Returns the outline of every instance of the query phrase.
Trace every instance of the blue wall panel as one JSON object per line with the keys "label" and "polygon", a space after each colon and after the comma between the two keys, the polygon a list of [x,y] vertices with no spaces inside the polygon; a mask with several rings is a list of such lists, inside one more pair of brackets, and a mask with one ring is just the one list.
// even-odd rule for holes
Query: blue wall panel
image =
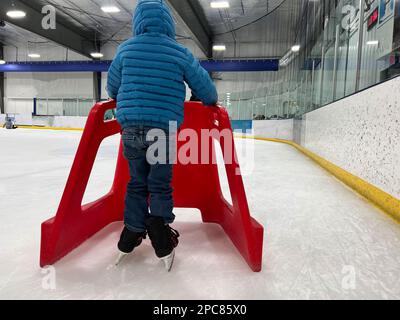
{"label": "blue wall panel", "polygon": [[[45,61],[43,62],[11,62],[0,66],[0,72],[107,72],[112,61]],[[268,71],[279,71],[279,60],[273,59],[269,59],[267,60],[207,60],[201,61],[202,66],[209,72],[245,72]]]}
{"label": "blue wall panel", "polygon": [[253,121],[251,120],[232,120],[231,122],[233,131],[240,131],[244,133],[247,131],[251,131],[253,127]]}

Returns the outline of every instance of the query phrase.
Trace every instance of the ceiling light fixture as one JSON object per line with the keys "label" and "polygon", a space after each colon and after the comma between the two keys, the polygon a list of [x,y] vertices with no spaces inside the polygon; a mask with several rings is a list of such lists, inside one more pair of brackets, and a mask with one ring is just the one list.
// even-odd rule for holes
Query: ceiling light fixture
{"label": "ceiling light fixture", "polygon": [[214,45],[213,48],[214,51],[224,51],[226,50],[226,46],[224,45]]}
{"label": "ceiling light fixture", "polygon": [[367,43],[365,44],[370,45],[378,45],[379,43],[379,41],[377,40],[370,40],[372,41],[367,41]]}
{"label": "ceiling light fixture", "polygon": [[94,58],[103,58],[104,56],[102,53],[98,52],[93,52],[95,53],[91,53],[91,56]]}
{"label": "ceiling light fixture", "polygon": [[291,50],[294,52],[299,52],[301,47],[299,46],[301,45],[296,45],[292,46]]}
{"label": "ceiling light fixture", "polygon": [[108,13],[116,13],[120,12],[120,9],[118,7],[114,6],[102,6],[101,9],[103,12]]}
{"label": "ceiling light fixture", "polygon": [[27,14],[23,11],[19,10],[11,10],[6,13],[8,17],[15,19],[24,18],[26,15]]}
{"label": "ceiling light fixture", "polygon": [[35,53],[32,53],[28,54],[28,57],[35,59],[39,58],[42,56],[39,54]]}
{"label": "ceiling light fixture", "polygon": [[227,1],[214,1],[210,3],[211,7],[211,8],[218,9],[229,8],[230,6],[229,2]]}

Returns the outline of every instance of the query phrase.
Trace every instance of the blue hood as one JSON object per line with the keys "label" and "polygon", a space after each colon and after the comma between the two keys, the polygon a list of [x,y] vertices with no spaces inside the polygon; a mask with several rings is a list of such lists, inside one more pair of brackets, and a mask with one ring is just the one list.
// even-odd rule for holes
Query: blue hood
{"label": "blue hood", "polygon": [[176,32],[175,29],[175,24],[169,9],[162,0],[139,0],[133,19],[133,32],[134,36],[141,35],[147,33],[157,33],[164,34],[171,38],[175,39]]}

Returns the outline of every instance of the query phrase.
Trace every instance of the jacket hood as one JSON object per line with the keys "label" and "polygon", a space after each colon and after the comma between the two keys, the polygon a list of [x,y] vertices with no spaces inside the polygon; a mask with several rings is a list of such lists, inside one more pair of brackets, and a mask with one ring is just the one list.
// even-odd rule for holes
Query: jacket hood
{"label": "jacket hood", "polygon": [[170,10],[165,3],[161,0],[139,0],[137,7],[134,14],[133,21],[133,32],[134,36],[141,35],[147,33],[159,33],[164,34],[174,39],[176,34],[175,28],[175,24],[171,14]]}

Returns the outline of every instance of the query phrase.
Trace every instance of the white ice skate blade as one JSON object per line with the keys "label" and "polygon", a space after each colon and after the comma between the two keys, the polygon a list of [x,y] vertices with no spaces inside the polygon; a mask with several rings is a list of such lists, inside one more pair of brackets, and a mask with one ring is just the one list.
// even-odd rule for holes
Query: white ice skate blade
{"label": "white ice skate blade", "polygon": [[164,263],[166,269],[169,273],[171,271],[173,266],[175,255],[175,250],[173,250],[171,254],[165,257],[161,258],[161,259]]}
{"label": "white ice skate blade", "polygon": [[128,254],[120,252],[116,261],[115,264],[116,267],[119,266],[128,255]]}

